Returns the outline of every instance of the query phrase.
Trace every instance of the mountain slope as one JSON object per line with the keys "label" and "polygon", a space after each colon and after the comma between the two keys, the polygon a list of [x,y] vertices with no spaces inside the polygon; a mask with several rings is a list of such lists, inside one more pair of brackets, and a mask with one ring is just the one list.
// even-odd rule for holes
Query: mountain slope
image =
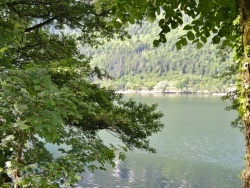
{"label": "mountain slope", "polygon": [[158,47],[153,47],[153,41],[157,36],[157,26],[149,23],[145,23],[141,26],[129,26],[129,32],[132,38],[124,41],[110,41],[97,49],[92,49],[82,50],[83,52],[93,56],[92,63],[93,66],[98,66],[107,70],[114,79],[109,81],[100,82],[101,85],[108,86],[113,86],[115,90],[122,89],[140,89],[144,88],[151,89],[161,81],[165,81],[166,85],[173,86],[177,88],[192,88],[192,90],[200,90],[204,89],[216,92],[223,92],[234,84],[234,80],[222,79],[214,78],[224,72],[232,63],[232,54],[224,54],[223,58],[218,57],[219,50],[209,42],[202,48],[199,51],[194,44],[190,44],[185,48],[179,51],[176,50],[175,44],[178,38],[185,33],[180,30],[176,30],[167,34],[167,43],[163,44]]}

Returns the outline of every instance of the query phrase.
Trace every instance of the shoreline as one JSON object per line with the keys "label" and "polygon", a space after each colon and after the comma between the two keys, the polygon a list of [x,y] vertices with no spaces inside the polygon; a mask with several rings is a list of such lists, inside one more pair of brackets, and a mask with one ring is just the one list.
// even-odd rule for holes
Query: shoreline
{"label": "shoreline", "polygon": [[155,94],[153,95],[158,94],[173,94],[180,95],[184,94],[199,95],[206,95],[221,96],[225,96],[228,94],[226,93],[209,92],[204,92],[198,91],[194,92],[182,91],[183,92],[179,91],[166,91],[164,92],[160,91],[156,91],[150,90],[152,91],[146,90],[117,90],[119,91],[115,91],[115,93],[124,94]]}

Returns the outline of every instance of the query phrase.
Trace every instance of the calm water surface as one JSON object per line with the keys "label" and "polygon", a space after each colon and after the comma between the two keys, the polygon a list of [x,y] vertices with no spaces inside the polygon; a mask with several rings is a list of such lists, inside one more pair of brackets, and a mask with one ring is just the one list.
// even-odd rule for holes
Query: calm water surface
{"label": "calm water surface", "polygon": [[[127,153],[127,160],[123,162],[116,160],[117,165],[115,169],[108,167],[108,171],[97,171],[93,174],[89,172],[84,173],[80,184],[85,187],[96,187],[111,188],[115,187],[132,188],[136,187],[157,188],[232,188],[241,187],[240,174],[244,167],[244,143],[243,134],[237,129],[230,127],[230,121],[236,117],[236,112],[228,112],[223,109],[230,103],[221,101],[219,97],[208,96],[178,95],[160,95],[156,96],[150,95],[125,95],[126,100],[130,97],[134,98],[136,101],[150,104],[155,103],[159,104],[158,109],[162,111],[165,115],[162,120],[165,124],[164,130],[151,138],[151,143],[157,150],[157,154],[152,154],[137,150],[132,152]],[[106,142],[118,143],[120,142],[105,132],[101,132],[100,135]]]}

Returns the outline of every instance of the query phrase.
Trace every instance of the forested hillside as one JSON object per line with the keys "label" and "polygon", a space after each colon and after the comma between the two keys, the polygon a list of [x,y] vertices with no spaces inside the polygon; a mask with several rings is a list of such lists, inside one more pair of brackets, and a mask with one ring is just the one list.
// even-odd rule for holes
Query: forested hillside
{"label": "forested hillside", "polygon": [[212,92],[226,92],[227,88],[233,87],[234,79],[220,79],[216,78],[222,73],[225,72],[232,63],[232,54],[223,55],[223,58],[218,55],[219,50],[209,42],[202,48],[198,50],[195,45],[191,44],[179,51],[176,49],[175,44],[178,38],[183,34],[181,30],[179,30],[172,32],[167,35],[167,42],[157,47],[153,47],[153,40],[156,39],[158,32],[154,24],[145,22],[140,26],[132,26],[128,28],[131,38],[124,41],[109,41],[105,44],[97,49],[86,49],[81,51],[93,57],[92,61],[92,65],[101,67],[107,70],[114,79],[112,80],[99,81],[101,85],[110,86],[117,90],[122,89],[147,89],[152,90],[158,83],[165,83],[165,87],[180,88],[192,91],[205,90]]}

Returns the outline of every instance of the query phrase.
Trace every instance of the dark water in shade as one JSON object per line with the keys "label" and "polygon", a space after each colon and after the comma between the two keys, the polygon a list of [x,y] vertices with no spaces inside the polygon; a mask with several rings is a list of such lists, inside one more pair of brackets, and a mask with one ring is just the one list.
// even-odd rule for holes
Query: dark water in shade
{"label": "dark water in shade", "polygon": [[[223,109],[230,103],[221,101],[219,97],[208,96],[178,95],[160,95],[156,96],[150,95],[126,95],[126,98],[132,97],[137,101],[150,104],[155,103],[159,103],[159,108],[165,115],[162,120],[165,124],[164,130],[151,138],[151,143],[157,150],[157,154],[152,154],[136,150],[128,153],[126,161],[122,162],[118,160],[116,168],[107,167],[108,171],[97,171],[93,174],[89,172],[82,174],[83,178],[80,183],[82,187],[92,187],[115,188],[113,187],[132,188],[142,187],[151,188],[236,188],[242,186],[240,178],[241,171],[244,169],[244,136],[239,130],[231,127],[229,122],[236,118],[236,112],[228,112]],[[100,135],[106,142],[119,143],[118,141],[106,132],[101,132]]]}

